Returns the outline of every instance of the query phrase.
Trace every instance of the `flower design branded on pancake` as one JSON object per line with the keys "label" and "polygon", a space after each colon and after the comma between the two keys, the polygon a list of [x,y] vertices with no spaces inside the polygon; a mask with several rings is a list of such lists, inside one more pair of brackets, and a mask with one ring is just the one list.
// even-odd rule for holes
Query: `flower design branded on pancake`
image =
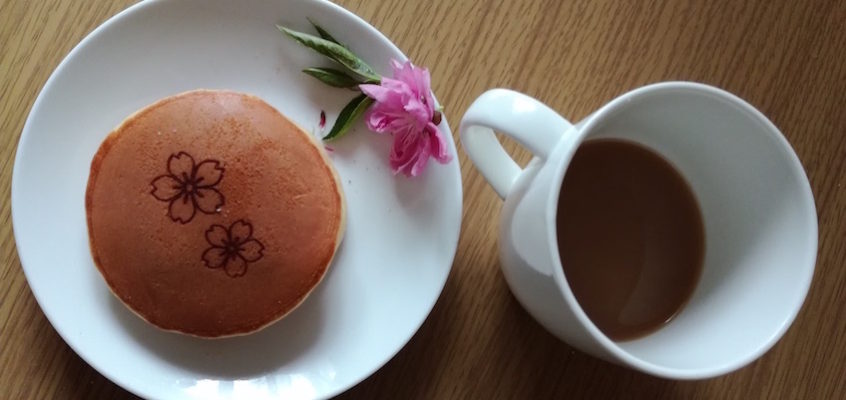
{"label": "flower design branded on pancake", "polygon": [[170,203],[168,209],[168,216],[175,222],[186,224],[192,220],[197,210],[206,214],[215,214],[224,204],[225,200],[223,195],[218,191],[217,186],[223,177],[224,169],[218,160],[206,159],[196,165],[193,156],[183,151],[172,155],[167,160],[167,169],[168,173],[155,177],[151,183],[152,189],[150,193],[158,200]]}
{"label": "flower design branded on pancake", "polygon": [[216,269],[221,268],[231,277],[239,277],[245,275],[247,271],[247,264],[262,259],[264,246],[257,240],[252,237],[253,229],[251,224],[243,220],[233,222],[228,229],[222,225],[214,224],[204,233],[207,241],[211,246],[202,253],[202,260],[208,268]]}

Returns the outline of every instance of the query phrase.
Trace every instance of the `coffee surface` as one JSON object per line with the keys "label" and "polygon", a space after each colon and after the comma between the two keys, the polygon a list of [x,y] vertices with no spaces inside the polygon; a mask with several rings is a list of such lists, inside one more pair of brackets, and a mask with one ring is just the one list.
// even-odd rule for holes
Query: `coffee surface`
{"label": "coffee surface", "polygon": [[613,139],[598,139],[585,142],[578,149],[566,172],[559,199],[557,218],[558,245],[565,276],[581,307],[596,326],[612,340],[630,340],[649,334],[667,323],[682,309],[694,290],[701,273],[705,248],[703,223],[697,202],[687,183],[671,164],[653,151],[632,142]]}

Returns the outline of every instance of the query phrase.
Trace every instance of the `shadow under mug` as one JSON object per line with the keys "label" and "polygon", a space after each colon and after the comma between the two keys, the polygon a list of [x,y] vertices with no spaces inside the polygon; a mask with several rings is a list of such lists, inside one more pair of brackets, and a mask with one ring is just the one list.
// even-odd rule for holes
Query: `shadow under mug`
{"label": "shadow under mug", "polygon": [[[796,155],[779,130],[761,113],[736,96],[711,86],[687,82],[664,82],[640,88],[616,98],[575,126],[539,101],[511,90],[495,89],[482,94],[468,109],[458,129],[465,152],[504,201],[499,241],[502,272],[512,292],[527,311],[549,331],[571,345],[597,357],[661,377],[677,379],[703,379],[731,372],[755,360],[776,343],[796,317],[810,286],[817,252],[817,219],[810,184]],[[636,142],[661,154],[686,178],[699,204],[705,229],[705,254],[702,275],[688,303],[669,323],[645,337],[616,343],[601,333],[581,309],[568,284],[561,264],[556,237],[556,210],[564,172],[580,143],[597,138],[618,138]],[[507,155],[493,132],[497,131],[514,139],[535,155],[523,170]]]}

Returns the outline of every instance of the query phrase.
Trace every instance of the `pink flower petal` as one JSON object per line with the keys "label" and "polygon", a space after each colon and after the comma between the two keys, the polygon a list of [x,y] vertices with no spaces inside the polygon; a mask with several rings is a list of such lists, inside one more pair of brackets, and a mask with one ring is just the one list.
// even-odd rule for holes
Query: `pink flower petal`
{"label": "pink flower petal", "polygon": [[389,89],[396,94],[412,96],[417,96],[413,89],[409,84],[409,83],[399,79],[383,78],[381,85],[382,86]]}
{"label": "pink flower petal", "polygon": [[250,239],[240,245],[239,255],[247,261],[252,262],[256,261],[262,257],[262,252],[264,247],[261,243],[254,239]]}
{"label": "pink flower petal", "polygon": [[213,246],[225,247],[228,240],[229,236],[227,229],[223,225],[213,224],[207,231],[206,229],[205,235],[207,242]]}
{"label": "pink flower petal", "polygon": [[206,266],[210,268],[218,268],[222,267],[226,260],[227,256],[224,248],[218,247],[210,247],[203,253],[202,258]]}
{"label": "pink flower petal", "polygon": [[410,176],[419,176],[424,171],[429,159],[431,152],[430,142],[428,136],[424,133],[418,138],[414,163],[410,171]]}
{"label": "pink flower petal", "polygon": [[378,133],[390,133],[397,129],[409,125],[406,121],[406,116],[402,113],[396,113],[398,114],[387,112],[382,108],[374,105],[365,113],[365,121],[369,129]]}
{"label": "pink flower petal", "polygon": [[394,133],[401,130],[415,129],[419,126],[423,126],[426,121],[420,121],[418,117],[407,112],[400,103],[395,103],[401,107],[397,108],[393,104],[379,103],[375,103],[368,111],[365,117],[369,129],[379,133]]}
{"label": "pink flower petal", "polygon": [[183,195],[172,200],[169,207],[169,214],[172,220],[184,224],[190,222],[195,213],[195,206],[191,195],[185,192]]}
{"label": "pink flower petal", "polygon": [[443,134],[433,123],[428,124],[426,129],[429,134],[431,143],[431,156],[440,163],[443,164],[448,163],[452,158],[448,151],[448,146]]}
{"label": "pink flower petal", "polygon": [[219,165],[220,163],[216,160],[206,160],[197,165],[194,175],[196,187],[208,187],[213,186],[219,183],[223,175],[224,169]]}
{"label": "pink flower petal", "polygon": [[423,126],[432,120],[433,109],[417,99],[412,99],[405,103],[404,109],[415,121],[419,123],[420,126]]}
{"label": "pink flower petal", "polygon": [[423,100],[422,100],[427,106],[430,110],[434,111],[435,105],[434,99],[431,88],[430,81],[430,76],[429,72],[426,68],[422,68],[417,70],[417,81],[419,89],[419,93]]}
{"label": "pink flower petal", "polygon": [[372,84],[362,84],[358,87],[364,94],[373,99],[377,102],[386,102],[392,94],[392,90],[384,87],[380,85]]}
{"label": "pink flower petal", "polygon": [[181,194],[182,188],[181,183],[170,175],[161,175],[153,180],[151,184],[153,188],[151,194],[157,199],[163,201],[170,201]]}
{"label": "pink flower petal", "polygon": [[389,121],[379,125],[387,125],[391,120],[398,119],[404,120],[408,123],[418,123],[421,125],[429,121],[433,112],[427,105],[423,103],[420,95],[416,92],[405,82],[384,78],[381,85],[359,85],[363,92],[377,102],[371,107],[372,115],[384,114],[384,118]]}
{"label": "pink flower petal", "polygon": [[394,140],[389,160],[391,166],[395,173],[401,172],[409,176],[418,155],[418,141],[421,133],[411,130],[406,131],[394,134]]}
{"label": "pink flower petal", "polygon": [[252,225],[242,220],[238,220],[231,225],[229,230],[230,238],[233,243],[239,244],[243,243],[251,238],[252,234]]}
{"label": "pink flower petal", "polygon": [[239,256],[234,256],[228,260],[225,264],[224,268],[227,274],[231,277],[239,277],[245,275],[247,271],[247,263],[245,259]]}
{"label": "pink flower petal", "polygon": [[186,181],[192,176],[195,164],[193,158],[188,154],[184,152],[180,152],[170,156],[168,160],[168,170],[174,177],[182,182]]}
{"label": "pink flower petal", "polygon": [[207,214],[215,213],[224,203],[224,199],[220,192],[214,189],[199,187],[194,194],[194,200],[197,207],[203,212]]}
{"label": "pink flower petal", "polygon": [[425,103],[430,107],[434,107],[431,94],[430,81],[430,75],[428,69],[415,67],[409,60],[401,64],[395,61],[392,64],[394,71],[394,78],[407,84],[417,99],[423,97]]}
{"label": "pink flower petal", "polygon": [[404,82],[411,87],[415,94],[420,94],[421,92],[420,88],[419,75],[416,70],[410,62],[406,60],[402,65],[400,69],[396,70],[394,74],[394,78]]}

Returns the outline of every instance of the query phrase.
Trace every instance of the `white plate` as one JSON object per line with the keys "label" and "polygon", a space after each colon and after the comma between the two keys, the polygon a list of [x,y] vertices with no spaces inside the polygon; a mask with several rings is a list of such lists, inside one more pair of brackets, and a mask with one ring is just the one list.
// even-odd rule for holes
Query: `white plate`
{"label": "white plate", "polygon": [[[307,129],[317,129],[320,111],[325,109],[330,123],[353,93],[326,87],[298,71],[307,66],[327,65],[325,60],[281,35],[274,26],[278,22],[303,31],[309,29],[306,17],[312,18],[348,44],[382,74],[389,74],[389,60],[406,58],[386,37],[362,20],[332,3],[302,0],[187,0],[142,2],[112,18],[83,40],[55,70],[34,104],[22,134],[13,173],[12,212],[18,252],[33,293],[53,326],[78,354],[107,378],[139,395],[152,398],[309,398],[333,396],[361,381],[389,360],[413,335],[430,312],[448,276],[457,245],[461,218],[461,182],[457,159],[444,166],[431,161],[423,176],[413,179],[393,175],[386,161],[391,139],[371,133],[361,125],[335,144],[332,157],[342,179],[349,209],[347,233],[334,264],[323,281],[302,306],[280,322],[256,334],[238,338],[209,341],[159,331],[135,316],[113,297],[94,266],[88,249],[84,205],[84,192],[92,156],[107,133],[132,112],[163,97],[195,88],[231,89],[256,94]],[[449,151],[455,156],[455,144],[449,140]]]}

